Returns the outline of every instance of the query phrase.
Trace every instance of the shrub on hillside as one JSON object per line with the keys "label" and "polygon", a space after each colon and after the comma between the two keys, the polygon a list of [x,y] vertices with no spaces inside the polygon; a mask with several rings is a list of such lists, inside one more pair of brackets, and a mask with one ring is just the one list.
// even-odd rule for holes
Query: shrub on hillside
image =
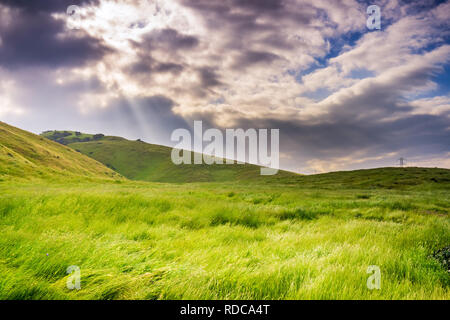
{"label": "shrub on hillside", "polygon": [[96,134],[93,136],[93,140],[99,140],[105,136],[102,134]]}

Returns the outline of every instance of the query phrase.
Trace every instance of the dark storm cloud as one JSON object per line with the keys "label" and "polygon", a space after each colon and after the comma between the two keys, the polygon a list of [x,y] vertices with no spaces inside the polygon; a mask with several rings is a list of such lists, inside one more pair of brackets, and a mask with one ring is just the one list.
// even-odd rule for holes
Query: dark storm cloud
{"label": "dark storm cloud", "polygon": [[221,80],[220,82],[219,77],[213,69],[206,67],[205,67],[198,70],[200,77],[201,84],[203,88],[215,87],[216,86],[222,85]]}
{"label": "dark storm cloud", "polygon": [[144,36],[142,42],[133,42],[134,46],[137,48],[148,51],[159,49],[166,50],[170,52],[175,52],[179,50],[185,50],[194,48],[199,45],[199,40],[195,37],[187,35],[182,34],[177,31],[173,29],[168,28],[164,29],[155,30],[150,32]]}
{"label": "dark storm cloud", "polygon": [[[292,50],[295,48],[294,45],[285,39],[279,36],[279,34],[271,34],[260,40],[266,45],[267,45],[272,48],[287,50]],[[305,45],[305,43],[302,44]]]}
{"label": "dark storm cloud", "polygon": [[[306,4],[299,5],[291,0],[181,0],[180,2],[185,6],[195,10],[203,14],[208,26],[215,28],[222,28],[226,23],[230,26],[237,32],[243,34],[251,32],[277,29],[277,21],[284,20],[290,20],[299,25],[309,25],[317,15],[319,11],[306,11],[305,8],[313,8]],[[270,22],[261,23],[258,19],[262,17],[266,18]]]}
{"label": "dark storm cloud", "polygon": [[282,10],[286,1],[280,0],[232,0],[230,1],[221,1],[221,3],[226,3],[233,8],[233,6],[240,6],[244,8],[250,9],[252,11],[267,12],[273,13],[274,11],[278,11]]}
{"label": "dark storm cloud", "polygon": [[288,4],[293,2],[290,0],[180,0],[181,3],[186,6],[203,12],[207,12],[229,17],[234,17],[253,16],[268,15],[272,16],[285,15]]}
{"label": "dark storm cloud", "polygon": [[127,73],[134,74],[148,74],[150,75],[156,73],[171,73],[175,75],[178,74],[184,70],[184,66],[180,64],[169,62],[160,62],[151,57],[147,55],[146,57],[141,56],[139,60],[131,65],[126,71]]}
{"label": "dark storm cloud", "polygon": [[[60,12],[64,13],[67,7],[64,2],[48,1],[41,8],[37,3],[42,1],[7,1],[1,0],[2,5],[11,5],[10,16],[11,22],[2,26],[0,33],[2,44],[0,48],[0,65],[9,69],[15,69],[19,67],[36,66],[42,66],[54,68],[68,66],[79,66],[91,61],[100,59],[111,50],[107,48],[98,40],[78,31],[73,31],[72,36],[69,31],[64,37],[59,36],[65,31],[64,22],[53,18],[50,14],[54,12]],[[77,1],[81,4],[87,1]]]}
{"label": "dark storm cloud", "polygon": [[152,70],[151,62],[149,60],[145,61],[141,60],[139,61],[134,63],[130,65],[126,71],[128,72],[126,73],[137,74],[150,73]]}
{"label": "dark storm cloud", "polygon": [[[249,34],[253,32],[265,32],[266,36],[260,41],[264,46],[275,47],[287,50],[291,47],[286,39],[279,34],[277,16],[290,16],[294,13],[286,7],[286,1],[263,0],[259,1],[209,1],[181,1],[184,5],[202,13],[202,19],[208,24],[221,30],[226,30],[227,35],[225,40],[227,44],[223,51],[233,55],[232,68],[238,70],[265,63],[269,63],[282,58],[273,52],[258,50],[252,50],[246,42]],[[144,36],[141,42],[132,41],[133,46],[140,51],[140,60],[133,64],[126,72],[134,74],[170,72],[176,74],[183,72],[196,72],[199,76],[199,87],[192,89],[192,95],[196,97],[207,97],[210,92],[209,88],[224,85],[216,69],[212,64],[202,67],[182,64],[183,56],[192,51],[198,50],[200,46],[200,40],[194,36],[183,34],[171,28],[153,30]],[[300,12],[301,16],[295,23],[300,24],[308,23],[311,17]],[[164,54],[166,61],[160,62],[154,60],[155,51]],[[267,22],[262,23],[257,20],[263,16],[268,17]]]}
{"label": "dark storm cloud", "polygon": [[181,72],[184,68],[183,66],[175,63],[158,63],[154,68],[155,71],[159,73],[170,72],[175,74]]}
{"label": "dark storm cloud", "polygon": [[269,52],[257,51],[246,51],[238,56],[238,57],[234,62],[233,67],[236,69],[240,69],[245,68],[252,65],[261,63],[265,63],[269,64],[278,59],[282,59],[277,55]]}
{"label": "dark storm cloud", "polygon": [[[138,61],[135,62],[124,71],[131,74],[141,74],[145,73],[150,75],[160,73],[171,73],[176,75],[183,71],[185,68],[180,62],[180,57],[188,50],[195,50],[199,44],[199,40],[195,37],[182,34],[171,28],[153,30],[146,34],[140,42],[134,41],[129,41],[138,52]],[[158,61],[153,55],[158,51],[165,59],[165,61]]]}
{"label": "dark storm cloud", "polygon": [[[317,22],[314,27],[312,22],[316,22],[323,11],[308,4],[299,4],[291,0],[250,0],[246,1],[238,0],[179,0],[182,5],[196,11],[213,35],[217,31],[224,42],[223,52],[233,56],[232,69],[239,70],[265,63],[271,63],[283,57],[278,52],[293,50],[299,43],[292,44],[292,38],[295,34],[289,29],[295,25],[299,30],[305,31],[317,27]],[[277,49],[277,53],[272,52]]]}

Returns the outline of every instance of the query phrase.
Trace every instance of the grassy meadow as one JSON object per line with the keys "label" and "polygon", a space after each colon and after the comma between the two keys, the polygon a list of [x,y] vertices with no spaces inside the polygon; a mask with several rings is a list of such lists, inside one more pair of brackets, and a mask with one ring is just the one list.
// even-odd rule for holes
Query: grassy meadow
{"label": "grassy meadow", "polygon": [[[353,190],[313,189],[295,186],[266,186],[247,184],[165,184],[130,182],[1,185],[0,210],[0,299],[450,299],[450,284],[448,271],[430,254],[450,243],[450,225],[448,217],[450,202],[447,191]],[[81,290],[66,289],[66,267],[77,264],[81,269]],[[381,270],[381,290],[369,290],[366,286],[368,265],[378,265]]]}
{"label": "grassy meadow", "polygon": [[[254,166],[242,166],[220,175],[207,168],[194,177],[187,170],[177,175],[186,182],[130,181],[125,170],[116,172],[106,167],[104,162],[92,159],[69,147],[0,123],[0,299],[446,299],[450,299],[450,276],[444,260],[434,258],[434,252],[450,245],[450,170],[417,168],[386,168],[303,176],[283,172],[267,179],[253,178]],[[73,264],[81,268],[81,290],[69,290],[66,285],[69,276],[65,270]],[[379,266],[381,273],[381,290],[367,289],[367,268],[373,265]],[[223,179],[215,182],[190,182],[193,177],[203,181],[205,175]],[[113,161],[118,151],[112,150],[104,161]]]}

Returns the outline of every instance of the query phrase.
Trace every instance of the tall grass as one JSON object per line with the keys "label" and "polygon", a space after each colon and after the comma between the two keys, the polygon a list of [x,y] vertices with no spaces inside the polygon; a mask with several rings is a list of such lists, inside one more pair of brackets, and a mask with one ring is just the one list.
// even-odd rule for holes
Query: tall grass
{"label": "tall grass", "polygon": [[[352,190],[339,191],[285,187],[274,188],[259,185],[207,184],[175,185],[122,182],[102,184],[86,183],[66,185],[48,184],[26,185],[0,185],[0,299],[450,299],[449,274],[440,263],[430,256],[434,251],[450,244],[450,225],[448,217],[450,202],[447,191],[421,192],[414,191]],[[369,290],[366,285],[368,265],[379,265],[382,277],[380,290]],[[68,290],[66,268],[74,264],[81,268],[81,290]]]}

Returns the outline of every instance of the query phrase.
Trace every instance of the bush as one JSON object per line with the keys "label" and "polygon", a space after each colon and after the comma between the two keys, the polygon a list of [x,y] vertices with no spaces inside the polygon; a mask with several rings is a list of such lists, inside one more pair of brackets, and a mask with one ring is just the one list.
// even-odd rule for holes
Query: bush
{"label": "bush", "polygon": [[93,140],[99,140],[105,136],[102,134],[96,134],[93,136]]}

